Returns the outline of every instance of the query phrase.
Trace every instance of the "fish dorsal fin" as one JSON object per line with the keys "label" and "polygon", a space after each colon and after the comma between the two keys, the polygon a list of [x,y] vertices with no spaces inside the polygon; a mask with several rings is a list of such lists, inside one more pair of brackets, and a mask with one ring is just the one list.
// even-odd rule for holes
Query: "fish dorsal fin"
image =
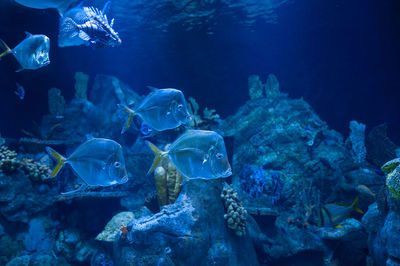
{"label": "fish dorsal fin", "polygon": [[25,31],[26,37],[27,38],[31,37],[33,35],[29,32]]}
{"label": "fish dorsal fin", "polygon": [[111,27],[113,27],[114,23],[114,19],[115,18],[111,19],[110,26]]}
{"label": "fish dorsal fin", "polygon": [[160,89],[152,86],[146,86],[150,91],[154,92],[159,90]]}
{"label": "fish dorsal fin", "polygon": [[111,1],[107,1],[104,6],[102,10],[103,15],[104,14],[108,13],[109,9],[110,11],[111,2],[113,1],[109,0]]}

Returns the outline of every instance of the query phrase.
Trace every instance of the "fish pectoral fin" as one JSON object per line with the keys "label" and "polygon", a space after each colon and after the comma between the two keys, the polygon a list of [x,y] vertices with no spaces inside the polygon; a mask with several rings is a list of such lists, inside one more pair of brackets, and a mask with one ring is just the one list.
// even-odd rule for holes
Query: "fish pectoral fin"
{"label": "fish pectoral fin", "polygon": [[24,69],[21,65],[20,68],[15,71],[16,72],[20,72],[24,70]]}
{"label": "fish pectoral fin", "polygon": [[89,41],[90,40],[90,36],[88,34],[81,30],[78,35],[79,37],[80,38],[85,41]]}
{"label": "fish pectoral fin", "polygon": [[340,225],[336,225],[334,228],[338,229],[339,228],[343,228],[343,226],[339,224]]}
{"label": "fish pectoral fin", "polygon": [[67,192],[60,193],[63,195],[70,195],[84,190],[87,186],[86,184],[80,184],[82,185],[78,188],[74,190]]}

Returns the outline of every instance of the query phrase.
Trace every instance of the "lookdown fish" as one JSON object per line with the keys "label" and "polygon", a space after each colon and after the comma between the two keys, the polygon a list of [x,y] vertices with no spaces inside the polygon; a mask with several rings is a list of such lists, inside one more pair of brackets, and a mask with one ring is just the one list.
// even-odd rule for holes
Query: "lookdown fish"
{"label": "lookdown fish", "polygon": [[15,91],[14,90],[14,94],[15,94],[20,98],[18,99],[23,100],[25,95],[25,89],[18,83],[16,83],[16,87],[17,87]]}
{"label": "lookdown fish", "polygon": [[121,40],[117,32],[113,29],[114,19],[109,22],[107,16],[105,13],[109,2],[107,2],[103,11],[98,10],[97,8],[80,6],[75,7],[67,11],[60,19],[60,26],[58,38],[58,45],[61,47],[85,45],[89,45],[95,47],[114,47],[121,44]]}
{"label": "lookdown fish", "polygon": [[351,205],[346,205],[339,203],[335,203],[327,204],[322,207],[320,211],[318,224],[319,226],[328,227],[341,227],[340,224],[342,222],[349,217],[352,212],[355,211],[360,213],[364,213],[363,212],[362,210],[358,208],[359,198],[357,197]]}
{"label": "lookdown fish", "polygon": [[168,156],[180,172],[188,179],[213,179],[230,176],[232,172],[228,159],[224,142],[223,137],[213,131],[197,130],[188,130],[171,144],[169,148],[165,151],[158,149],[155,145],[148,141],[147,142],[149,146],[155,155],[154,161],[148,173],[152,173],[162,157]]}
{"label": "lookdown fish", "polygon": [[0,43],[4,52],[0,54],[0,59],[8,54],[12,54],[17,60],[21,67],[17,71],[17,72],[21,71],[25,69],[29,69],[33,70],[38,69],[47,65],[50,63],[49,55],[50,47],[50,39],[45,35],[33,35],[26,31],[26,38],[13,49],[10,49],[3,40],[0,40]]}
{"label": "lookdown fish", "polygon": [[133,110],[124,105],[117,105],[128,114],[126,122],[121,133],[125,133],[132,123],[133,115],[138,115],[145,123],[153,129],[158,131],[162,131],[176,128],[182,125],[188,124],[191,120],[191,117],[187,107],[186,101],[182,92],[176,89],[169,88],[167,89],[154,89],[142,102],[136,110]]}
{"label": "lookdown fish", "polygon": [[72,7],[77,4],[81,0],[16,0],[14,1],[24,6],[37,9],[44,9],[53,8],[57,9],[60,15],[63,15],[64,13],[67,9]]}
{"label": "lookdown fish", "polygon": [[110,186],[127,182],[128,178],[121,145],[112,140],[100,138],[93,138],[80,145],[67,159],[48,146],[46,150],[52,157],[56,159],[57,164],[50,177],[56,177],[59,172],[65,164],[69,164],[77,175],[85,182],[81,187],[74,191],[68,193],[72,193],[82,189],[87,186]]}

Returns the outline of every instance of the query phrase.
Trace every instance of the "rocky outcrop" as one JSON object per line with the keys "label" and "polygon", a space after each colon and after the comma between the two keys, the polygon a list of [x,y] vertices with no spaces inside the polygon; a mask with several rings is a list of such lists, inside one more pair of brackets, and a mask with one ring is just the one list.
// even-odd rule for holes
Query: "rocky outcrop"
{"label": "rocky outcrop", "polygon": [[221,181],[192,180],[185,184],[178,198],[174,204],[163,207],[160,212],[148,217],[137,219],[127,225],[128,235],[124,239],[121,234],[114,244],[115,259],[117,265],[156,265],[161,262],[166,263],[161,265],[259,265],[251,238],[247,235],[239,237],[232,231],[227,228],[224,217],[224,207],[220,196],[222,188]]}

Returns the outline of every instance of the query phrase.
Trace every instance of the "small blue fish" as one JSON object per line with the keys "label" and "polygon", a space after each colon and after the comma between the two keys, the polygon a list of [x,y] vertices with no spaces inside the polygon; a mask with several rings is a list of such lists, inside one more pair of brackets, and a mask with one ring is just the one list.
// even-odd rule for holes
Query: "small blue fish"
{"label": "small blue fish", "polygon": [[[88,7],[78,6],[67,11],[60,19],[60,26],[58,38],[58,45],[61,47],[85,45],[89,45],[95,47],[114,47],[121,44],[121,40],[117,32],[113,29],[114,19],[109,22],[105,13],[93,7]],[[109,5],[108,1],[104,7],[104,11],[108,10]]]}
{"label": "small blue fish", "polygon": [[132,123],[133,115],[138,115],[148,126],[155,130],[160,131],[177,128],[179,126],[187,124],[191,121],[191,117],[187,107],[186,101],[183,94],[180,90],[170,88],[168,89],[156,89],[146,97],[135,111],[123,105],[118,106],[128,114],[127,120],[123,128],[121,133],[125,133]]}
{"label": "small blue fish", "polygon": [[18,83],[16,83],[16,87],[17,87],[15,91],[14,90],[14,94],[15,94],[20,98],[18,99],[23,100],[25,95],[25,91],[23,87]]}
{"label": "small blue fish", "polygon": [[151,143],[147,141],[148,145],[155,154],[155,158],[152,166],[149,171],[150,174],[155,169],[162,157],[167,156],[184,176],[189,179],[213,179],[230,176],[233,173],[229,163],[224,141],[222,137],[214,131],[198,130],[187,130],[184,134],[174,141],[166,151],[162,151]]}
{"label": "small blue fish", "polygon": [[360,213],[364,213],[363,212],[362,210],[358,208],[359,198],[357,197],[351,205],[346,205],[338,203],[333,203],[324,205],[320,210],[318,226],[329,227],[340,227],[340,223],[349,217],[352,212],[355,211]]}
{"label": "small blue fish", "polygon": [[65,11],[69,8],[70,8],[79,2],[81,1],[79,0],[16,0],[14,1],[24,6],[37,9],[44,9],[53,8],[57,9],[60,15],[63,15]]}
{"label": "small blue fish", "polygon": [[[65,164],[69,164],[77,175],[86,183],[78,189],[79,190],[87,186],[108,186],[125,183],[128,179],[121,145],[112,140],[99,138],[93,138],[80,145],[67,159],[49,147],[46,148],[47,152],[58,162],[50,177],[56,177],[59,172]],[[69,193],[76,192],[76,191],[69,192]]]}
{"label": "small blue fish", "polygon": [[13,49],[10,49],[3,40],[0,40],[0,43],[4,51],[0,56],[0,59],[8,54],[12,54],[17,60],[21,67],[17,72],[27,69],[35,70],[45,66],[50,63],[49,55],[50,47],[50,39],[45,35],[33,35],[30,33],[26,32],[26,38],[19,44]]}

